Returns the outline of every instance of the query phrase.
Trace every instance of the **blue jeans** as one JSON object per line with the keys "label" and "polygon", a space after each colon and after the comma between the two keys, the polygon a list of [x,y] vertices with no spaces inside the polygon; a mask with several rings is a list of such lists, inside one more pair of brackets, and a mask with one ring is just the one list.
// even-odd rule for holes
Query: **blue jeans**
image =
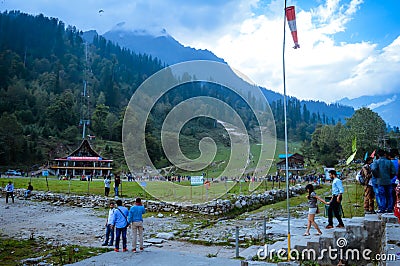
{"label": "blue jeans", "polygon": [[115,196],[119,196],[119,187],[115,187],[114,190],[115,192]]}
{"label": "blue jeans", "polygon": [[114,228],[113,230],[112,225],[108,224],[106,227],[106,236],[105,243],[109,245],[110,246],[112,246],[114,242]]}
{"label": "blue jeans", "polygon": [[378,190],[379,204],[378,202],[379,210],[382,211],[393,211],[394,206],[393,193],[392,193],[393,188],[391,184],[387,185],[379,185]]}
{"label": "blue jeans", "polygon": [[126,249],[127,247],[127,227],[123,227],[125,228],[116,228],[116,235],[115,248],[118,249],[119,249],[119,245],[121,233],[122,233],[122,239],[123,249]]}
{"label": "blue jeans", "polygon": [[375,196],[378,208],[381,206],[379,194],[379,185],[378,185],[375,183],[373,183],[373,189]]}

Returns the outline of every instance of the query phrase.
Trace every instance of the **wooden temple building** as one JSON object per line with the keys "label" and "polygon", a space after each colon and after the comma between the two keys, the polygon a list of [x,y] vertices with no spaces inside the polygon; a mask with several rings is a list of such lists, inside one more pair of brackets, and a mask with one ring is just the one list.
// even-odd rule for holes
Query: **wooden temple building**
{"label": "wooden temple building", "polygon": [[54,164],[50,168],[54,170],[57,175],[63,175],[71,177],[78,176],[85,176],[89,175],[96,176],[103,176],[110,175],[112,169],[111,164],[114,160],[109,160],[101,157],[91,146],[88,140],[84,139],[78,148],[66,157],[54,159]]}

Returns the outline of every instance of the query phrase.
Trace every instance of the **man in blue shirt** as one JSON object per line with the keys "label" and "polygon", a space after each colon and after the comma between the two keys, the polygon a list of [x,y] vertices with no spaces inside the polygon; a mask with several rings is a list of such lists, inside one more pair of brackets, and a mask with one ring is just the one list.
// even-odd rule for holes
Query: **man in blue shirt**
{"label": "man in blue shirt", "polygon": [[379,199],[378,206],[379,208],[378,213],[383,213],[387,212],[389,213],[393,213],[394,204],[393,193],[393,188],[391,183],[391,179],[396,175],[395,168],[394,164],[387,158],[387,153],[383,150],[379,150],[378,153],[379,159],[373,162],[371,166],[372,171],[377,178],[378,188],[378,195]]}
{"label": "man in blue shirt", "polygon": [[113,228],[115,228],[116,234],[115,247],[114,251],[119,253],[119,244],[121,235],[122,233],[123,252],[128,251],[127,246],[127,237],[126,239],[127,232],[127,228],[129,224],[127,220],[128,213],[128,209],[126,207],[122,206],[122,201],[120,200],[116,200],[117,207],[114,212],[113,216],[112,221]]}
{"label": "man in blue shirt", "polygon": [[128,218],[128,222],[133,224],[132,225],[133,239],[132,246],[133,250],[131,251],[136,252],[137,239],[137,233],[139,233],[139,245],[141,252],[143,249],[143,219],[142,215],[145,213],[145,209],[141,202],[141,198],[137,198],[135,202],[135,206],[131,207],[129,213]]}
{"label": "man in blue shirt", "polygon": [[339,223],[337,226],[339,228],[344,228],[344,225],[341,216],[341,212],[340,214],[341,208],[342,194],[344,193],[344,189],[342,183],[342,182],[337,176],[337,174],[335,170],[329,170],[329,175],[332,180],[332,198],[330,202],[329,201],[328,216],[328,224],[325,229],[329,229],[333,228],[333,214],[334,214]]}
{"label": "man in blue shirt", "polygon": [[6,203],[8,203],[8,198],[11,197],[12,199],[13,204],[14,202],[14,186],[10,180],[9,182],[6,186],[5,188],[6,192]]}

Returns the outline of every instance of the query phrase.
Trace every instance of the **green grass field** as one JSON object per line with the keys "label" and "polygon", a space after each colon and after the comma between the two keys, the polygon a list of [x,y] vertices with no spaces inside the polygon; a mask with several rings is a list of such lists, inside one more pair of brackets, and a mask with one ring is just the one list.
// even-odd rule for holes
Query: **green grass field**
{"label": "green grass field", "polygon": [[[175,202],[184,202],[201,203],[216,198],[225,198],[232,194],[239,195],[247,195],[253,192],[260,193],[272,189],[272,182],[252,183],[254,182],[227,182],[211,183],[208,192],[205,186],[190,186],[188,180],[181,183],[155,181],[146,182],[145,190],[136,182],[129,182],[123,181],[120,190],[121,196],[131,198],[140,197],[144,199],[152,199],[157,198],[164,201]],[[45,178],[0,178],[0,184],[3,188],[10,179],[14,184],[15,188],[26,188],[30,180],[35,190],[44,191],[48,190],[52,192],[59,193],[82,195],[86,195],[90,194],[97,195],[104,195],[104,185],[101,178],[90,182],[75,180],[70,181],[53,178],[48,178],[48,188]],[[343,206],[345,217],[359,216],[363,215],[363,191],[364,187],[356,183],[350,183],[344,180],[345,193],[343,196]],[[301,204],[306,202],[306,198],[303,196],[290,199],[293,214]],[[324,197],[330,195],[331,186],[327,182],[321,189],[317,190],[318,195]],[[280,202],[272,205],[268,205],[262,208],[268,209],[271,208],[282,209],[286,209],[286,202]],[[280,188],[285,189],[286,185],[284,181],[280,183],[274,183],[274,189]],[[110,196],[114,195],[114,191],[110,191]]]}

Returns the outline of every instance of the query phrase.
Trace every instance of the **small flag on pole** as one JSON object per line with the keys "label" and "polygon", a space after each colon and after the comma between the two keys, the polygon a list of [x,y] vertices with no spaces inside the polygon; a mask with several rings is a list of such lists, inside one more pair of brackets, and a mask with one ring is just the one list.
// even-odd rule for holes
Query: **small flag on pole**
{"label": "small flag on pole", "polygon": [[292,48],[296,49],[301,47],[300,46],[298,42],[297,31],[296,23],[295,8],[294,6],[290,6],[285,9],[285,11],[288,23],[292,36],[295,46]]}

